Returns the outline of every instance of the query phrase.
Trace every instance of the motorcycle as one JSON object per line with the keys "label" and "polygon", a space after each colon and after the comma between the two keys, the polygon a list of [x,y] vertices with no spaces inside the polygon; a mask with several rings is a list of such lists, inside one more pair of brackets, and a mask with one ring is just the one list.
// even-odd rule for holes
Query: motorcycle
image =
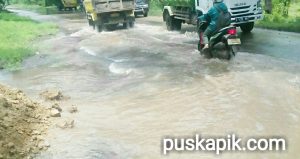
{"label": "motorcycle", "polygon": [[[200,22],[198,29],[199,38],[198,49],[200,51],[201,55],[203,55],[207,58],[219,57],[222,58],[229,60],[234,56],[236,55],[236,47],[234,46],[241,45],[241,41],[239,37],[238,39],[236,27],[230,25],[226,27],[222,28],[209,38],[209,48],[207,49],[202,49],[204,48],[203,39],[203,30],[205,30],[208,26],[207,22]],[[224,50],[224,46],[225,48],[225,53],[221,54],[219,53],[220,51],[218,50]],[[218,45],[223,45],[223,47],[215,47]]]}

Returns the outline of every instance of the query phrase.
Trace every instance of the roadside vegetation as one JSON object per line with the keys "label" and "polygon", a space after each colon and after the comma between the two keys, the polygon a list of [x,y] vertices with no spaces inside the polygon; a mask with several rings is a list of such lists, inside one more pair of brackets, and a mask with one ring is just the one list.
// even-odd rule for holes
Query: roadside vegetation
{"label": "roadside vegetation", "polygon": [[36,12],[40,14],[54,14],[58,13],[57,7],[55,6],[46,6],[35,4],[30,4],[16,3],[18,4],[14,4],[13,3],[14,7],[21,8],[27,10]]}
{"label": "roadside vegetation", "polygon": [[152,16],[162,16],[162,12],[163,8],[162,4],[158,1],[160,0],[150,0],[150,6],[149,15]]}
{"label": "roadside vegetation", "polygon": [[1,41],[0,46],[0,68],[7,68],[12,69],[17,67],[23,59],[31,55],[36,51],[32,44],[37,38],[47,35],[52,35],[56,33],[58,29],[54,24],[48,23],[39,23],[30,19],[31,18],[23,17],[19,16],[14,13],[11,13],[7,11],[0,12],[0,41]]}
{"label": "roadside vegetation", "polygon": [[11,4],[12,4],[16,7],[21,8],[32,11],[42,14],[54,14],[58,12],[57,7],[54,5],[60,2],[59,0],[10,0]]}
{"label": "roadside vegetation", "polygon": [[273,0],[272,3],[273,3],[272,8],[273,8],[271,14],[265,14],[263,20],[258,22],[256,26],[264,28],[271,29],[286,31],[296,32],[300,32],[300,0]]}

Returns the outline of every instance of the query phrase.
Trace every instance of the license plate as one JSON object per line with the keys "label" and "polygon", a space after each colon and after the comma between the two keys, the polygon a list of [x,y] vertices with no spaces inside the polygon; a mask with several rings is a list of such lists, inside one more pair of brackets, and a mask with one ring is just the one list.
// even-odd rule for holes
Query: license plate
{"label": "license plate", "polygon": [[249,20],[249,17],[239,17],[235,19],[237,20],[235,21],[240,22],[244,22]]}
{"label": "license plate", "polygon": [[109,15],[112,17],[118,17],[119,15],[119,13],[113,13]]}
{"label": "license plate", "polygon": [[227,42],[228,40],[228,45],[237,45],[241,44],[241,42],[239,38],[234,38],[236,39],[228,39]]}

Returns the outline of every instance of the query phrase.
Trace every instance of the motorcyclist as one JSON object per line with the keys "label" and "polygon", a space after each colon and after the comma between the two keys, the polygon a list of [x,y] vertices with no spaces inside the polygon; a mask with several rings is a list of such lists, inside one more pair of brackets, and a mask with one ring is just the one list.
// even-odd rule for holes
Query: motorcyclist
{"label": "motorcyclist", "polygon": [[223,3],[223,0],[213,0],[213,5],[206,14],[201,15],[203,16],[198,17],[199,22],[203,24],[203,22],[207,22],[205,23],[207,24],[205,28],[201,27],[203,28],[200,27],[200,44],[204,46],[203,49],[208,49],[209,47],[208,42],[209,44],[209,38],[214,35],[217,31],[224,27],[228,26],[230,23],[230,18],[226,17],[226,19],[224,16],[229,14],[230,17],[230,14],[228,13],[228,9],[225,3]]}

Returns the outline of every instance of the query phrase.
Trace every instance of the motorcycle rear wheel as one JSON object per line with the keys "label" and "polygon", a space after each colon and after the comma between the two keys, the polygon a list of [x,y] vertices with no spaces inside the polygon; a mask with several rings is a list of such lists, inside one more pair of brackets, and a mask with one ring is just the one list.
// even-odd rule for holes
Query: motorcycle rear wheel
{"label": "motorcycle rear wheel", "polygon": [[226,45],[226,58],[227,60],[231,60],[232,57],[235,56],[233,50],[232,46],[228,45]]}

